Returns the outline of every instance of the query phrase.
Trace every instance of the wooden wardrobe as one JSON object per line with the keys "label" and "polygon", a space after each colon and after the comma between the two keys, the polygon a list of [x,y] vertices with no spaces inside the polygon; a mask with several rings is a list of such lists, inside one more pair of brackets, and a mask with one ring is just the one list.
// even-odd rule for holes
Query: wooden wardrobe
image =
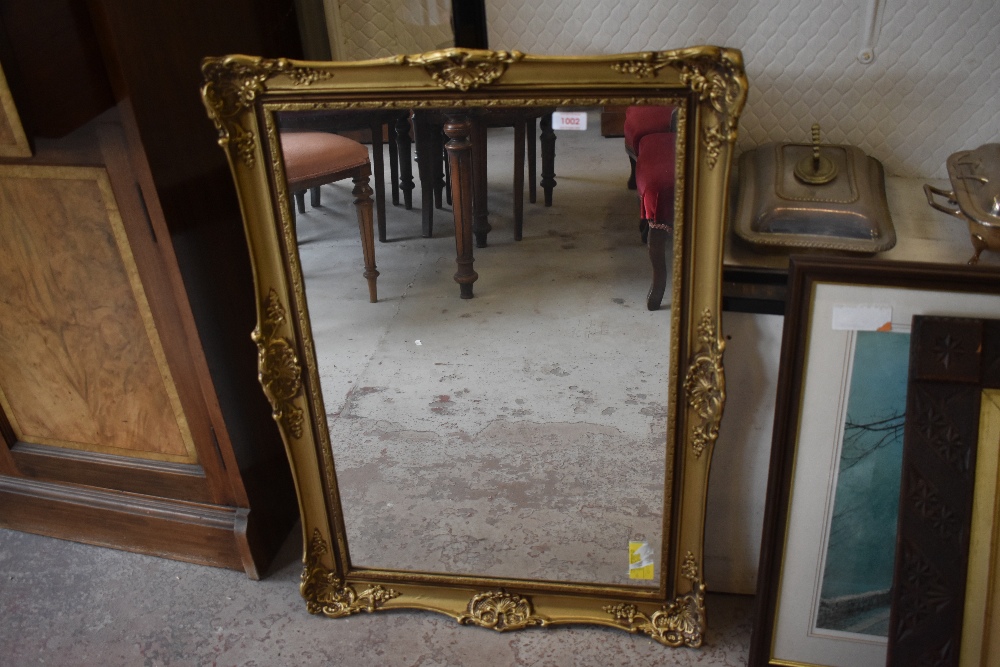
{"label": "wooden wardrobe", "polygon": [[234,53],[298,57],[300,50],[293,1],[96,0],[86,3],[73,0],[0,0],[0,401],[0,523],[2,527],[232,569],[259,578],[294,525],[297,509],[285,454],[256,377],[256,349],[249,337],[255,319],[250,267],[237,200],[221,149],[199,98],[200,62],[204,56]]}

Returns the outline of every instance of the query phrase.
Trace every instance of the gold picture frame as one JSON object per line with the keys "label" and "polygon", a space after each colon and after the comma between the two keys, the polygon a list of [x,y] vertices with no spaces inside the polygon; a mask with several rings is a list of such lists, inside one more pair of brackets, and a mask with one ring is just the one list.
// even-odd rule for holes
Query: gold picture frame
{"label": "gold picture frame", "polygon": [[[239,196],[254,273],[259,323],[252,335],[259,349],[259,376],[285,443],[297,489],[302,519],[305,555],[301,591],[310,612],[338,618],[359,612],[407,608],[442,612],[462,623],[501,631],[573,623],[592,623],[644,634],[665,645],[696,647],[702,643],[706,624],[703,570],[704,523],[709,466],[725,400],[721,322],[721,270],[727,190],[738,119],[746,99],[747,82],[739,50],[705,46],[681,50],[584,57],[539,57],[513,52],[454,49],[368,61],[327,63],[235,56],[205,59],[202,97],[228,159]],[[675,198],[670,359],[671,386],[667,407],[667,447],[661,574],[655,586],[642,588],[353,567],[350,560],[303,285],[277,133],[277,113],[298,110],[368,110],[447,109],[457,115],[472,107],[589,107],[669,103],[679,105],[677,179],[683,189]],[[464,257],[471,264],[471,239],[464,228],[455,232],[460,273]],[[453,168],[453,189],[463,187]]]}

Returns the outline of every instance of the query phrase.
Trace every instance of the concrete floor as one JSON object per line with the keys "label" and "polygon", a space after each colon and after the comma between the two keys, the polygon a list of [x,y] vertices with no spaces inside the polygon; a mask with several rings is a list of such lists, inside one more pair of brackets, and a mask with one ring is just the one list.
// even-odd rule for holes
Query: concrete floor
{"label": "concrete floor", "polygon": [[[323,205],[298,217],[300,251],[353,561],[361,565],[630,584],[626,560],[629,539],[660,543],[670,311],[645,311],[650,267],[637,231],[638,203],[625,186],[629,166],[619,139],[600,139],[593,113],[589,133],[561,133],[557,141],[555,206],[525,203],[524,241],[512,239],[510,177],[511,131],[495,130],[490,137],[490,248],[476,249],[476,299],[461,301],[454,281],[454,236],[450,209],[436,211],[435,238],[421,239],[419,189],[411,212],[388,205],[389,242],[376,244],[380,303],[369,305],[349,184],[323,186]],[[309,616],[297,590],[301,564],[300,536],[293,532],[268,577],[258,583],[230,572],[0,530],[0,664],[95,665],[472,665],[745,664],[752,606],[750,596],[709,594],[709,629],[703,649],[667,649],[646,638],[607,628],[578,626],[501,634],[459,626],[447,617],[425,612],[386,612],[335,620]]]}
{"label": "concrete floor", "polygon": [[293,532],[266,578],[251,582],[242,573],[160,559],[0,529],[0,663],[6,667],[34,665],[86,667],[96,666],[193,667],[308,667],[313,665],[464,666],[489,664],[494,667],[523,666],[689,665],[729,667],[746,664],[752,597],[715,594],[708,595],[709,629],[702,649],[668,649],[644,637],[609,628],[572,626],[504,633],[458,625],[448,617],[427,612],[380,612],[333,620],[308,614],[297,590],[301,567],[301,537]]}

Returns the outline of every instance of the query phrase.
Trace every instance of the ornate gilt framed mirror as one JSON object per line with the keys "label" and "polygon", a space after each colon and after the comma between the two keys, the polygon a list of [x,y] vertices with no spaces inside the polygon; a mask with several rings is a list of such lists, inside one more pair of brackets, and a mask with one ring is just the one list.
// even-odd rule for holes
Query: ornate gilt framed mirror
{"label": "ornate gilt framed mirror", "polygon": [[[438,611],[466,624],[501,630],[589,622],[644,633],[665,645],[697,647],[705,631],[703,534],[709,467],[724,403],[720,289],[726,190],[737,123],[748,90],[740,52],[720,47],[699,48],[595,57],[537,57],[519,53],[456,49],[363,62],[320,63],[232,56],[205,60],[202,95],[229,160],[241,203],[257,288],[259,376],[286,444],[301,507],[305,555],[301,591],[310,612],[333,616],[405,608]],[[560,134],[555,154],[555,202],[523,209],[523,240],[512,240],[500,211],[510,207],[509,170],[494,156],[514,145],[514,164],[520,160],[518,118],[535,120],[554,109],[585,113],[634,106],[673,108],[672,234],[654,224],[650,232],[653,268],[635,226],[640,208],[626,184],[630,169],[622,143],[589,132]],[[369,169],[343,184],[323,185],[328,204],[296,216],[288,184],[286,135],[318,116],[333,130],[370,130]],[[417,156],[423,174],[448,173],[455,223],[426,227],[429,206],[415,205],[413,227],[399,227],[405,206],[384,206],[367,173],[383,174],[386,159],[408,168],[410,157],[383,153],[382,133],[431,136]],[[669,307],[650,311],[642,301],[665,240],[666,279],[654,279],[649,308],[664,295]],[[493,230],[479,219],[483,164],[489,164]],[[612,162],[619,171],[609,186],[597,171]],[[608,200],[585,199],[605,188]],[[523,186],[514,170],[515,200]]]}

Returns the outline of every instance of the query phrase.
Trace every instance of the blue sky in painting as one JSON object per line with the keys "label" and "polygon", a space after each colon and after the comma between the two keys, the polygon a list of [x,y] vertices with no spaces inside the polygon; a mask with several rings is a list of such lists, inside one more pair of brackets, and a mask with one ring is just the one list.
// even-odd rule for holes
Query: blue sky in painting
{"label": "blue sky in painting", "polygon": [[821,595],[824,599],[888,589],[892,579],[902,451],[902,428],[905,405],[909,350],[909,333],[858,332],[848,398],[845,434]]}

